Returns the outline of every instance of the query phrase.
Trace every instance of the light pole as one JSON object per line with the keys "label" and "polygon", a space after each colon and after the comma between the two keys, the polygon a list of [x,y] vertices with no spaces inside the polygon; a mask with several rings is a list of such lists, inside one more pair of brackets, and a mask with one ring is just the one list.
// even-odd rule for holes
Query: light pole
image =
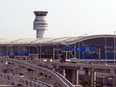
{"label": "light pole", "polygon": [[101,54],[101,49],[99,47],[99,62],[100,64]]}
{"label": "light pole", "polygon": [[105,38],[105,58],[107,64],[107,38],[105,36],[104,40]]}
{"label": "light pole", "polygon": [[[84,47],[85,49],[84,42],[80,42],[82,43],[82,47]],[[83,61],[84,59],[84,51],[83,53]]]}
{"label": "light pole", "polygon": [[53,45],[53,60],[55,60],[55,49]]}
{"label": "light pole", "polygon": [[[66,50],[66,60],[68,58],[68,54]],[[65,43],[61,43],[61,44],[67,46],[65,47],[69,46]]]}
{"label": "light pole", "polygon": [[78,44],[79,50],[78,55],[79,61],[80,59],[80,40]]}
{"label": "light pole", "polygon": [[9,44],[6,49],[7,49],[6,52],[7,50],[6,54],[7,53],[6,55],[8,56],[13,54],[11,46],[13,45]]}
{"label": "light pole", "polygon": [[[81,44],[82,42],[82,47],[86,48],[84,46],[84,42],[80,41],[78,43],[79,50],[78,54],[78,58],[81,62]],[[83,53],[83,57],[82,55],[84,61],[84,51]]]}
{"label": "light pole", "polygon": [[[39,50],[37,46],[31,45],[30,47],[35,47],[37,49],[37,54],[35,55],[34,56],[36,57],[36,59],[38,59],[38,52]],[[32,55],[32,60],[33,60],[33,55]],[[30,50],[30,49],[29,49]],[[29,52],[30,52],[30,51]]]}
{"label": "light pole", "polygon": [[114,31],[114,64],[115,62],[115,58],[116,60],[115,55],[115,35],[116,31]]}
{"label": "light pole", "polygon": [[[81,42],[84,47],[84,42],[83,42],[79,40],[78,43],[79,50],[78,55],[78,59],[81,60],[80,49],[80,48]],[[88,34],[86,33],[82,35],[80,36],[86,36]],[[83,60],[84,58],[84,52],[83,54]]]}
{"label": "light pole", "polygon": [[76,42],[74,45],[74,55],[75,59],[77,57],[76,53],[77,55],[76,50]]}
{"label": "light pole", "polygon": [[58,45],[59,44],[53,46],[53,60],[54,60],[60,57],[59,52]]}
{"label": "light pole", "polygon": [[41,61],[42,57],[41,59],[42,55],[41,57],[42,51],[42,47],[40,43],[40,48],[39,52],[40,58],[39,59],[41,63]]}

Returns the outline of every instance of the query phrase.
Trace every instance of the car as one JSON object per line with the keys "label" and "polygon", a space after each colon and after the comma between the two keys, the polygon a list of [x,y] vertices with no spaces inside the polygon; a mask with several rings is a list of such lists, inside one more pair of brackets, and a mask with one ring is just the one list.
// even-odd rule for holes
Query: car
{"label": "car", "polygon": [[67,59],[64,61],[68,62],[71,62],[71,59]]}
{"label": "car", "polygon": [[70,61],[72,63],[77,63],[78,59],[77,61],[77,58],[71,58]]}
{"label": "car", "polygon": [[47,59],[43,59],[43,62],[47,62]]}
{"label": "car", "polygon": [[47,61],[51,62],[54,60],[52,59],[45,59],[42,61],[47,62]]}
{"label": "car", "polygon": [[49,59],[48,61],[53,62],[53,59]]}

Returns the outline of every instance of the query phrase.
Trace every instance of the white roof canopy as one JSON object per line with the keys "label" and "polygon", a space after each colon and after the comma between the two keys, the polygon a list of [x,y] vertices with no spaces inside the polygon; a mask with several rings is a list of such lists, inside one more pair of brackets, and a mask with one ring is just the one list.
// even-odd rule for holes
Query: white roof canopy
{"label": "white roof canopy", "polygon": [[[52,44],[50,45],[63,44],[72,44],[83,41],[89,39],[95,38],[99,38],[104,37],[102,38],[109,37],[114,38],[114,35],[92,35],[90,36],[86,36],[72,37],[66,37],[54,38],[48,37],[50,38],[29,38],[15,39],[11,39],[1,38],[0,41],[0,45],[31,45],[35,44],[36,45],[41,45],[39,44],[44,45],[48,45]],[[116,36],[115,37],[116,39]]]}

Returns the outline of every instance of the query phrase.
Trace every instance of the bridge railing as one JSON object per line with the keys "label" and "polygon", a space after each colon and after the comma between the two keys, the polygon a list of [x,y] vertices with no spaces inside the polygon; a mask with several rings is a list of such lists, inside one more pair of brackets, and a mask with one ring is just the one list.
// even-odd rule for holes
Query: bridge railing
{"label": "bridge railing", "polygon": [[36,82],[28,79],[27,78],[23,78],[18,76],[10,75],[9,74],[0,72],[0,79],[7,81],[12,82],[18,85],[19,84],[29,87],[53,87],[53,86],[43,82],[39,81]]}
{"label": "bridge railing", "polygon": [[60,75],[57,73],[56,73],[53,71],[49,69],[47,69],[43,67],[37,66],[37,65],[26,62],[19,60],[7,58],[5,59],[3,59],[3,60],[16,63],[17,64],[25,67],[36,71],[39,72],[41,72],[49,76],[50,76],[55,79],[58,83],[59,84],[63,87],[76,87],[64,77]]}

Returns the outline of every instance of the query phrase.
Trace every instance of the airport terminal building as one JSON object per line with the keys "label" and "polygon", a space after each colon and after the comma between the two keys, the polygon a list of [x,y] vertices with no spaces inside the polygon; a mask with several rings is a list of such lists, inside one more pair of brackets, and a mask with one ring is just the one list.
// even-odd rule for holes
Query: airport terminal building
{"label": "airport terminal building", "polygon": [[36,55],[39,60],[39,58],[56,59],[61,58],[61,55],[68,59],[69,58],[76,58],[80,61],[88,61],[86,60],[93,61],[115,61],[116,59],[116,36],[114,35],[92,35],[90,36],[86,36],[74,37],[70,37],[52,38],[28,38],[16,39],[14,40],[1,38],[0,41],[0,55],[6,57],[11,57],[13,56],[15,58],[24,57],[26,56],[27,58],[31,57],[35,58]]}
{"label": "airport terminal building", "polygon": [[115,61],[116,57],[116,36],[114,35],[95,35],[87,36],[69,37],[49,38],[43,38],[44,36],[45,31],[47,28],[48,24],[45,19],[46,16],[48,12],[46,11],[34,11],[35,17],[34,21],[33,22],[33,29],[36,30],[36,38],[28,38],[16,39],[14,40],[10,39],[0,38],[0,56],[6,57],[17,58],[33,58],[41,59],[45,58],[50,59],[58,59],[62,57],[67,58],[65,59],[72,58],[77,58],[79,62],[80,61]]}

